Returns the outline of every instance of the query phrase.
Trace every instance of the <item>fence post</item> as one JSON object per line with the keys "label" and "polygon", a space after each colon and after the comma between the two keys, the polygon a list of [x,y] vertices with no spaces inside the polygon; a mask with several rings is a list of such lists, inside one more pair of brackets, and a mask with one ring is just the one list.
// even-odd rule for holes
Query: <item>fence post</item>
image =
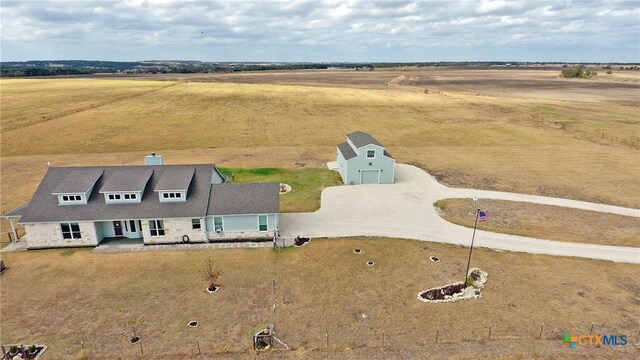
{"label": "fence post", "polygon": [[435,343],[438,343],[439,331],[438,327],[436,330],[436,334]]}
{"label": "fence post", "polygon": [[539,333],[539,338],[540,340],[543,332],[544,324],[544,323],[541,325],[540,335]]}
{"label": "fence post", "polygon": [[201,354],[201,352],[198,339],[196,337],[196,342],[198,350],[198,354]]}
{"label": "fence post", "polygon": [[143,347],[142,344],[142,340],[140,339],[139,341],[141,353],[141,355],[144,355]]}
{"label": "fence post", "polygon": [[592,322],[589,335],[592,335],[593,330],[594,326],[594,323]]}
{"label": "fence post", "polygon": [[326,339],[326,346],[328,349],[329,345],[329,334],[327,331],[325,335]]}
{"label": "fence post", "polygon": [[385,332],[383,329],[382,334],[382,347],[384,348]]}
{"label": "fence post", "polygon": [[491,340],[491,335],[492,327],[490,324],[489,328],[488,339]]}

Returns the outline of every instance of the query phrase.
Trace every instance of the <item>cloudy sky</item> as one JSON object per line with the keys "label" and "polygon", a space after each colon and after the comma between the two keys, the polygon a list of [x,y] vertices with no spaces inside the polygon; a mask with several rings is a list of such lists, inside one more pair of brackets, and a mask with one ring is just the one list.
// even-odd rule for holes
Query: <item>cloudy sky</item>
{"label": "cloudy sky", "polygon": [[141,60],[264,61],[369,61],[374,62],[496,60],[511,61],[636,62],[640,62],[640,1],[587,0],[571,1],[557,0],[399,1],[177,1],[170,0],[58,1],[1,0],[1,61],[72,59],[131,61]]}

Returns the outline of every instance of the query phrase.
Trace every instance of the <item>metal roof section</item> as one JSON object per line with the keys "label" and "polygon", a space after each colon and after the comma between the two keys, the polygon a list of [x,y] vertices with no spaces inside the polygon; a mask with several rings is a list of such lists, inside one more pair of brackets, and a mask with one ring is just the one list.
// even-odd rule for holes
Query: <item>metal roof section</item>
{"label": "metal roof section", "polygon": [[373,144],[381,147],[385,147],[379,142],[371,135],[361,131],[356,131],[347,135],[350,141],[358,148],[360,148],[364,146]]}
{"label": "metal roof section", "polygon": [[182,166],[172,166],[170,167],[165,167],[160,175],[159,180],[154,189],[155,192],[166,191],[186,191],[188,190],[195,173],[195,168],[191,168]]}
{"label": "metal roof section", "polygon": [[105,175],[105,180],[100,189],[100,193],[111,192],[136,192],[143,191],[145,186],[148,182],[152,175],[154,170],[151,166],[122,166],[120,167],[112,167],[110,173]]}
{"label": "metal roof section", "polygon": [[103,169],[99,168],[86,168],[82,169],[77,169],[68,173],[64,180],[52,191],[52,194],[60,194],[85,193],[91,189],[103,174]]}
{"label": "metal roof section", "polygon": [[348,160],[357,157],[357,154],[347,142],[345,142],[338,145],[338,148],[345,159],[346,160]]}
{"label": "metal roof section", "polygon": [[280,207],[279,183],[272,182],[270,183],[247,183],[212,185],[209,200],[207,215],[230,215],[253,214],[262,214],[279,213]]}

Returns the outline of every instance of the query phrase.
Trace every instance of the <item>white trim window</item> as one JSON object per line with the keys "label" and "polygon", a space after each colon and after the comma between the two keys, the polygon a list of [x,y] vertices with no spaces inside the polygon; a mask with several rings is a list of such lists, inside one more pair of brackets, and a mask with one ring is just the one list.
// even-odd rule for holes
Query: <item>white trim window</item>
{"label": "white trim window", "polygon": [[197,218],[193,218],[195,219],[192,219],[192,229],[195,230],[200,230],[201,228],[201,219]]}
{"label": "white trim window", "polygon": [[216,232],[220,232],[224,231],[223,218],[219,216],[215,216],[213,220],[214,220],[214,229]]}
{"label": "white trim window", "polygon": [[259,215],[258,217],[259,231],[267,231],[268,227],[267,222],[267,216],[265,215]]}
{"label": "white trim window", "polygon": [[160,237],[165,236],[164,221],[162,220],[149,220],[150,234],[153,237]]}
{"label": "white trim window", "polygon": [[376,150],[370,149],[372,150],[367,150],[366,153],[366,157],[367,159],[371,159],[375,158],[376,152]]}
{"label": "white trim window", "polygon": [[182,199],[182,193],[180,192],[166,192],[162,194],[164,200],[165,199],[172,199],[170,200],[177,199]]}
{"label": "white trim window", "polygon": [[71,240],[80,239],[82,238],[79,225],[78,223],[61,223],[60,225],[63,239]]}

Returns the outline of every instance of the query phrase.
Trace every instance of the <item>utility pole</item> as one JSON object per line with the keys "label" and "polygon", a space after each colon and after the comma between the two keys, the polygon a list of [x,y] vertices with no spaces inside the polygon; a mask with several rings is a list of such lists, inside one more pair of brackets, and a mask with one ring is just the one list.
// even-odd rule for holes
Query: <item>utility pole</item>
{"label": "utility pole", "polygon": [[476,216],[472,239],[470,250],[468,258],[468,262],[464,277],[463,284],[463,288],[466,287],[466,283],[469,269],[472,252],[473,248],[474,240],[478,222],[480,210],[479,207],[476,211]]}

